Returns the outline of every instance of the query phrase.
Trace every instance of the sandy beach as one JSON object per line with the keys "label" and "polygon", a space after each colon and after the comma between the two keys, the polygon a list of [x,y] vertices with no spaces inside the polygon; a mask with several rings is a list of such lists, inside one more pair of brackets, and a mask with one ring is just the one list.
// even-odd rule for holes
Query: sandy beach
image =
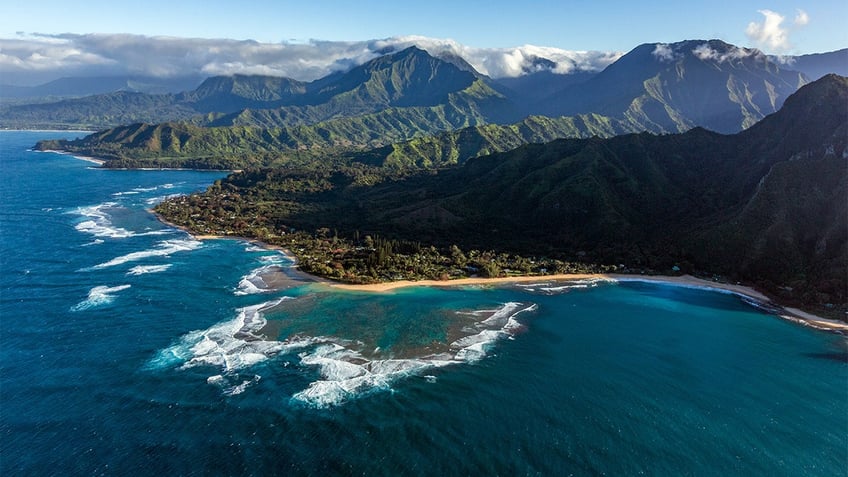
{"label": "sandy beach", "polygon": [[701,279],[688,275],[678,276],[610,274],[560,274],[558,275],[502,277],[496,278],[468,278],[442,281],[432,280],[411,281],[407,280],[364,285],[327,282],[334,289],[371,292],[387,292],[405,287],[418,286],[443,287],[474,285],[504,285],[514,283],[523,283],[570,282],[585,280],[605,280],[621,282],[628,281],[649,282],[667,284],[709,290],[715,290],[734,294],[746,298],[766,310],[788,320],[818,329],[843,333],[848,333],[848,323],[827,319],[793,308],[785,308],[773,302],[769,297],[750,287]]}
{"label": "sandy beach", "polygon": [[[307,282],[318,282],[325,286],[338,290],[384,293],[407,287],[450,287],[476,285],[503,285],[523,283],[571,282],[585,280],[632,281],[660,283],[730,293],[743,297],[765,310],[787,320],[818,329],[844,334],[848,334],[848,323],[824,318],[795,308],[784,307],[774,302],[767,296],[751,287],[740,285],[706,280],[688,275],[679,276],[614,274],[568,274],[517,276],[490,278],[475,277],[447,280],[403,280],[370,284],[350,284],[333,281],[301,272],[295,265],[286,270],[289,277]],[[296,264],[296,257],[287,249],[252,239],[241,237],[213,235],[195,235],[185,228],[164,220],[156,214],[160,221],[168,225],[185,231],[198,240],[231,239],[247,241],[258,246],[279,251],[284,254]]]}

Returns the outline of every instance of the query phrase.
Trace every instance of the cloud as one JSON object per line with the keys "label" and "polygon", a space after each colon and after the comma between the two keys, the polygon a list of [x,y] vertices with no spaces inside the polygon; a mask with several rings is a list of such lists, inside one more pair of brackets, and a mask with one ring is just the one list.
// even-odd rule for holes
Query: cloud
{"label": "cloud", "polygon": [[702,43],[693,49],[692,53],[698,58],[705,61],[710,60],[719,63],[730,61],[738,60],[750,57],[765,57],[759,50],[753,49],[741,48],[730,45],[722,51],[717,50],[711,47],[709,43]]}
{"label": "cloud", "polygon": [[449,39],[439,39],[417,36],[403,36],[378,41],[377,44],[389,48],[399,49],[414,45],[426,50],[431,54],[437,56],[447,54],[457,55],[463,58],[478,71],[494,78],[513,77],[544,69],[560,74],[566,74],[578,71],[599,71],[615,61],[623,55],[618,52],[581,51],[562,50],[558,48],[527,45],[509,48],[481,48],[466,46]]}
{"label": "cloud", "polygon": [[653,50],[652,55],[660,61],[663,62],[671,62],[676,60],[680,58],[681,56],[673,50],[671,46],[667,44],[660,43],[656,45],[655,49]]}
{"label": "cloud", "polygon": [[20,34],[16,39],[0,39],[0,69],[6,82],[31,85],[65,76],[133,75],[166,77],[256,74],[283,76],[305,81],[313,80],[334,72],[346,70],[386,53],[416,45],[435,55],[451,54],[460,56],[482,73],[494,77],[512,77],[543,69],[563,74],[579,71],[599,71],[620,57],[620,53],[589,51],[574,51],[528,45],[511,48],[476,48],[460,44],[452,40],[413,36],[404,36],[378,40],[345,42],[312,40],[304,43],[263,43],[247,40],[158,37],[124,34],[64,34],[58,35]]}
{"label": "cloud", "polygon": [[[771,51],[780,52],[785,52],[792,48],[789,38],[792,29],[784,26],[785,16],[770,10],[765,9],[757,11],[764,16],[762,23],[750,22],[745,31],[748,38],[757,45]],[[807,13],[799,9],[793,22],[796,29],[804,26],[809,23],[809,17]]]}

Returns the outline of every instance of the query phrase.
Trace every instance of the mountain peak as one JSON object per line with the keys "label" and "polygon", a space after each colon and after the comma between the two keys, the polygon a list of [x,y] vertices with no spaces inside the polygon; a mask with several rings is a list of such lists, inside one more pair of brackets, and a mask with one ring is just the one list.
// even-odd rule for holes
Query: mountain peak
{"label": "mountain peak", "polygon": [[716,63],[732,62],[740,60],[752,59],[758,61],[767,61],[767,56],[757,49],[752,49],[736,46],[717,39],[709,40],[688,40],[672,43],[651,43],[641,45],[624,56],[632,54],[640,58],[644,58],[650,53],[655,61],[663,63],[676,63],[684,60],[691,59]]}
{"label": "mountain peak", "polygon": [[761,134],[769,136],[780,137],[784,143],[793,143],[810,142],[810,138],[816,137],[815,143],[823,144],[828,143],[831,137],[845,134],[837,132],[844,130],[848,124],[848,78],[834,74],[828,74],[818,80],[803,86],[787,98],[779,111],[771,115],[742,133],[754,136]]}

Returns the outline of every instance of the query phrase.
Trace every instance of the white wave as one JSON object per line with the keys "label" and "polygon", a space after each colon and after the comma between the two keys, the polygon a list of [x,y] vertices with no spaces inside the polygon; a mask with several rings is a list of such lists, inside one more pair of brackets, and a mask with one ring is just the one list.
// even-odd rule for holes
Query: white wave
{"label": "white wave", "polygon": [[312,407],[323,408],[339,405],[347,401],[375,391],[389,389],[394,381],[403,377],[420,373],[425,370],[452,364],[449,355],[437,355],[419,358],[405,359],[367,360],[361,354],[334,343],[327,343],[316,347],[311,351],[300,354],[301,362],[308,366],[317,366],[322,379],[313,382],[305,389],[295,394],[292,399]]}
{"label": "white wave", "polygon": [[494,346],[496,340],[512,336],[522,326],[515,318],[518,314],[536,309],[536,305],[510,302],[495,310],[478,310],[477,312],[493,312],[490,317],[476,325],[491,328],[459,339],[450,344],[450,348],[456,352],[408,359],[369,360],[360,354],[336,343],[327,343],[299,355],[302,364],[318,367],[321,379],[310,384],[308,388],[294,395],[293,399],[314,407],[324,408],[339,405],[346,401],[377,390],[389,389],[394,381],[405,376],[420,374],[424,371],[461,362],[472,363],[484,358]]}
{"label": "white wave", "polygon": [[135,195],[140,193],[139,191],[135,190],[132,191],[118,192],[112,194],[112,196],[121,197],[119,196],[131,195]]}
{"label": "white wave", "polygon": [[529,292],[540,292],[551,295],[556,294],[566,293],[571,290],[593,288],[606,283],[615,283],[615,279],[603,278],[588,278],[584,279],[562,282],[552,282],[517,285]]}
{"label": "white wave", "polygon": [[478,328],[486,328],[476,334],[466,336],[455,341],[450,345],[451,349],[457,350],[454,360],[464,362],[476,362],[485,357],[494,346],[495,342],[500,339],[513,337],[517,333],[525,328],[516,318],[519,314],[538,309],[536,304],[527,305],[515,302],[508,302],[486,319],[476,324]]}
{"label": "white wave", "polygon": [[280,253],[278,254],[270,255],[266,255],[258,258],[259,260],[265,263],[279,265],[287,262],[288,260],[284,254]]}
{"label": "white wave", "polygon": [[157,257],[168,256],[176,253],[194,250],[202,246],[202,242],[191,239],[185,239],[181,240],[166,240],[158,243],[155,248],[143,251],[135,252],[120,256],[106,262],[94,266],[93,269],[99,269],[111,267],[152,257]]}
{"label": "white wave", "polygon": [[74,212],[89,219],[76,224],[74,228],[80,232],[89,234],[96,237],[115,238],[125,238],[138,236],[159,235],[173,233],[169,230],[157,230],[142,232],[134,232],[121,227],[116,226],[112,223],[109,209],[118,208],[118,203],[114,202],[107,202],[97,205],[77,208]]}
{"label": "white wave", "polygon": [[81,245],[86,247],[89,246],[98,245],[103,243],[105,242],[101,239],[96,239],[91,242]]}
{"label": "white wave", "polygon": [[161,202],[170,198],[181,196],[183,194],[169,194],[167,195],[158,196],[146,199],[145,200],[145,204],[151,206],[156,205]]}
{"label": "white wave", "polygon": [[263,266],[252,271],[248,274],[242,277],[234,293],[236,295],[242,296],[245,295],[265,293],[273,290],[269,288],[269,285],[263,280],[262,276],[278,268],[275,261],[275,264]]}
{"label": "white wave", "polygon": [[131,287],[132,286],[128,284],[113,287],[103,286],[99,286],[92,288],[89,292],[87,299],[79,303],[71,308],[71,311],[80,311],[107,304],[113,302],[115,298],[114,293],[116,293]]}
{"label": "white wave", "polygon": [[76,230],[93,235],[97,237],[122,238],[130,237],[135,234],[123,228],[114,226],[111,221],[107,210],[117,206],[117,202],[106,202],[98,205],[78,208],[75,212],[80,215],[90,219],[79,223],[75,227]]}
{"label": "white wave", "polygon": [[277,300],[239,309],[235,319],[217,324],[207,329],[190,332],[181,338],[179,342],[159,352],[149,365],[154,368],[168,366],[181,363],[182,369],[205,365],[221,367],[226,372],[235,372],[265,360],[285,349],[295,349],[299,346],[307,346],[311,340],[301,344],[295,340],[289,343],[267,340],[257,333],[267,324],[262,311],[278,304],[289,297],[284,297]]}
{"label": "white wave", "polygon": [[[513,336],[522,325],[515,319],[518,314],[536,309],[536,304],[507,303],[494,310],[480,310],[464,313],[488,318],[476,323],[469,335],[458,339],[450,344],[450,351],[438,354],[401,359],[370,359],[355,349],[364,347],[364,343],[347,341],[332,337],[293,336],[283,341],[269,340],[258,333],[267,323],[262,312],[290,297],[284,297],[278,300],[240,309],[233,320],[217,324],[205,330],[189,332],[175,344],[159,352],[149,365],[154,368],[175,366],[182,369],[209,365],[218,369],[206,379],[209,384],[219,386],[226,395],[238,394],[259,380],[257,375],[247,380],[242,373],[258,363],[263,362],[275,356],[296,353],[303,366],[317,369],[319,378],[309,384],[307,388],[293,395],[292,400],[307,406],[321,408],[332,407],[373,392],[389,389],[396,380],[413,375],[422,375],[425,371],[445,366],[476,362],[488,355],[497,340]],[[428,374],[426,379],[432,383],[436,378]]]}
{"label": "white wave", "polygon": [[216,385],[222,388],[222,393],[227,396],[234,396],[242,393],[250,386],[259,382],[262,377],[259,375],[254,375],[249,379],[243,379],[240,377],[236,377],[236,381],[241,380],[242,382],[236,385],[232,384],[233,379],[222,375],[217,375],[207,378],[207,383]]}
{"label": "white wave", "polygon": [[143,266],[145,265],[136,266],[130,269],[127,273],[127,275],[140,275],[153,273],[157,273],[165,271],[170,268],[173,264],[164,264],[160,265],[151,265]]}

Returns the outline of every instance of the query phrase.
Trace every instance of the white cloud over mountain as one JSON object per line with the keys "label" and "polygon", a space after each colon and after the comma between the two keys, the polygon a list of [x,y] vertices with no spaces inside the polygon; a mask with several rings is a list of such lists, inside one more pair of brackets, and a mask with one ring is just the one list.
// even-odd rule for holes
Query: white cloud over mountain
{"label": "white cloud over mountain", "polygon": [[784,53],[792,48],[789,38],[790,34],[793,30],[804,26],[808,24],[810,20],[808,14],[804,11],[799,9],[793,21],[793,26],[788,27],[783,25],[786,19],[785,15],[769,10],[766,9],[757,11],[764,16],[761,23],[753,22],[749,23],[745,31],[748,38],[755,44],[777,53]]}
{"label": "white cloud over mountain", "polygon": [[65,76],[132,75],[172,77],[241,74],[263,74],[289,77],[301,80],[313,80],[333,72],[345,70],[386,53],[416,45],[435,55],[452,54],[460,56],[482,73],[494,77],[513,77],[542,69],[564,74],[576,71],[599,71],[620,57],[621,53],[591,51],[575,51],[528,45],[511,48],[479,48],[463,45],[451,40],[411,36],[357,42],[313,41],[306,43],[262,43],[246,40],[158,37],[124,34],[97,34],[27,35],[21,34],[17,39],[0,39],[0,71],[4,76],[3,82],[31,85]]}

